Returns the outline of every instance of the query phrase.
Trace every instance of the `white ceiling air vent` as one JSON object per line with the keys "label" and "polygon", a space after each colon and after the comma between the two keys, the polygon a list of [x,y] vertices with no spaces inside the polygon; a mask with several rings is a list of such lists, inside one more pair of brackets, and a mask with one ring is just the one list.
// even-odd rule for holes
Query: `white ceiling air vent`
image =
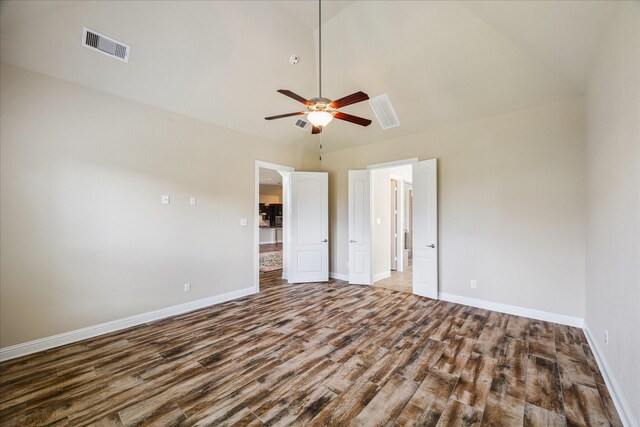
{"label": "white ceiling air vent", "polygon": [[294,126],[302,130],[308,130],[311,125],[310,123],[302,119],[298,118],[294,123]]}
{"label": "white ceiling air vent", "polygon": [[130,51],[130,46],[103,35],[93,30],[86,28],[83,28],[82,45],[88,48],[96,51],[123,62],[128,63]]}
{"label": "white ceiling air vent", "polygon": [[378,96],[371,98],[369,102],[374,113],[377,118],[379,123],[383,129],[387,129],[399,126],[401,124],[386,93]]}

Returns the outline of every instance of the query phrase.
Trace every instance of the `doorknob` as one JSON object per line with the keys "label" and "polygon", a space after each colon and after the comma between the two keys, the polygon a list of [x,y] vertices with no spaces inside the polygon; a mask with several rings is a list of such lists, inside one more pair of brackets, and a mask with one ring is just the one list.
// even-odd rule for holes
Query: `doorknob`
{"label": "doorknob", "polygon": [[429,245],[425,245],[430,248],[435,248],[435,244],[431,244]]}
{"label": "doorknob", "polygon": [[356,241],[354,240],[349,240],[349,243],[356,243]]}
{"label": "doorknob", "polygon": [[327,239],[323,239],[322,243],[323,242],[328,242],[328,240]]}

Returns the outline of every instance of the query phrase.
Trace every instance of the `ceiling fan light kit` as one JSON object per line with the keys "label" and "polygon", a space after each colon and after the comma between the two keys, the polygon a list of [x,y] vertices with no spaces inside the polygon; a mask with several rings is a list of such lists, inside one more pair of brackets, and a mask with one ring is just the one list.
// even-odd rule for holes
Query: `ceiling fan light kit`
{"label": "ceiling fan light kit", "polygon": [[331,100],[324,98],[313,98],[309,101],[313,103],[312,105],[308,106],[307,119],[315,126],[324,127],[333,120],[336,110],[331,107]]}
{"label": "ceiling fan light kit", "polygon": [[289,117],[306,114],[309,122],[313,125],[311,133],[316,134],[321,133],[323,128],[329,124],[334,118],[356,124],[365,127],[371,124],[371,120],[351,115],[338,111],[339,108],[361,102],[369,99],[367,94],[360,91],[334,101],[327,98],[322,97],[322,39],[321,16],[321,0],[319,0],[319,45],[319,96],[308,100],[286,89],[279,89],[278,92],[295,100],[305,105],[308,111],[289,113],[274,116],[266,117],[265,120],[271,120]]}

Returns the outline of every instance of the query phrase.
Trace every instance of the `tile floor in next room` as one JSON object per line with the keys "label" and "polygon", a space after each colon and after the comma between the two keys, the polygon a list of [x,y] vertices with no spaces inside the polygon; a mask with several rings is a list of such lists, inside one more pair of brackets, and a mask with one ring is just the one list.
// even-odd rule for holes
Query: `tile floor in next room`
{"label": "tile floor in next room", "polygon": [[264,273],[259,294],[13,360],[0,363],[0,418],[2,425],[84,425],[95,423],[102,425],[433,425],[576,426],[621,424],[585,337],[579,329],[426,298],[382,288],[349,285],[343,282],[289,285],[283,283],[280,271]]}

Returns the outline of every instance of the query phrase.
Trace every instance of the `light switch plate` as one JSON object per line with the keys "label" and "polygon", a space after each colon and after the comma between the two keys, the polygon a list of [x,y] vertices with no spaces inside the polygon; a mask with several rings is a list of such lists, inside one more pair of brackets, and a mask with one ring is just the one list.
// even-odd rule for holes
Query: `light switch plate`
{"label": "light switch plate", "polygon": [[240,225],[243,226],[247,226],[248,224],[248,220],[246,218],[242,218],[241,220],[240,218]]}
{"label": "light switch plate", "polygon": [[170,196],[168,195],[162,195],[161,202],[162,205],[169,205],[170,203]]}

